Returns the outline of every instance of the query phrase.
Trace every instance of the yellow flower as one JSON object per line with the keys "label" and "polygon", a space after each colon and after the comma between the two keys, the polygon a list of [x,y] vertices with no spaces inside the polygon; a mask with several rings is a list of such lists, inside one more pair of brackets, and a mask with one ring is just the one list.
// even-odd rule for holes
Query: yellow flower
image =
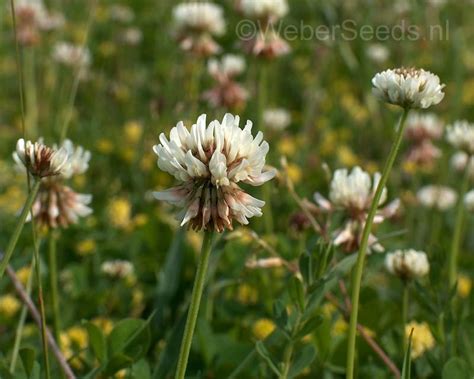
{"label": "yellow flower", "polygon": [[19,280],[23,285],[23,286],[27,286],[26,285],[31,272],[31,267],[29,266],[25,266],[21,268],[16,272],[17,277]]}
{"label": "yellow flower", "polygon": [[110,223],[115,227],[124,229],[130,226],[131,220],[131,203],[125,198],[121,197],[112,199],[108,207],[108,215]]}
{"label": "yellow flower", "polygon": [[141,124],[139,122],[135,121],[128,121],[124,126],[124,132],[126,139],[127,142],[131,144],[135,144],[140,141],[143,132],[143,128]]}
{"label": "yellow flower", "polygon": [[458,295],[462,298],[467,298],[469,295],[471,291],[472,285],[472,280],[467,276],[461,273],[458,277],[458,282],[457,289]]}
{"label": "yellow flower", "polygon": [[7,317],[5,318],[9,318],[13,316],[17,313],[21,306],[21,304],[19,300],[15,297],[13,295],[7,294],[8,295],[1,296],[0,299],[0,315]]}
{"label": "yellow flower", "polygon": [[408,174],[414,174],[417,172],[417,168],[418,168],[416,164],[412,161],[407,161],[403,162],[403,170]]}
{"label": "yellow flower", "polygon": [[346,334],[348,329],[348,325],[346,321],[341,317],[339,317],[334,323],[332,328],[331,333],[333,336],[341,336]]}
{"label": "yellow flower", "polygon": [[280,140],[280,141],[278,145],[278,150],[281,154],[290,156],[294,154],[295,153],[297,148],[296,143],[294,139],[289,137],[285,137]]}
{"label": "yellow flower", "polygon": [[259,340],[262,340],[272,333],[276,326],[275,325],[273,321],[269,319],[264,318],[256,321],[252,328],[255,338]]}
{"label": "yellow flower", "polygon": [[91,322],[98,327],[103,331],[105,335],[107,335],[112,331],[113,327],[114,326],[112,321],[108,318],[99,316],[99,317],[94,318]]}
{"label": "yellow flower", "polygon": [[103,154],[108,154],[112,152],[114,147],[112,141],[109,140],[109,139],[101,138],[103,139],[99,139],[96,144],[96,147],[99,152]]}
{"label": "yellow flower", "polygon": [[95,252],[96,248],[96,244],[94,240],[92,239],[85,239],[77,244],[76,248],[77,252],[80,256],[86,256],[91,254]]}
{"label": "yellow flower", "polygon": [[301,170],[300,167],[294,164],[289,163],[287,166],[287,173],[289,178],[293,183],[298,184],[301,180],[303,175]]}
{"label": "yellow flower", "polygon": [[332,316],[336,311],[337,309],[335,305],[331,303],[327,302],[329,303],[325,303],[322,307],[322,312],[324,316],[328,318]]}
{"label": "yellow flower", "polygon": [[0,209],[8,214],[16,214],[22,207],[24,203],[25,195],[24,191],[18,186],[14,185],[7,188],[5,192],[0,197]]}
{"label": "yellow flower", "polygon": [[240,285],[237,290],[237,297],[238,301],[244,304],[251,304],[256,302],[258,297],[258,293],[257,292],[254,288],[249,285],[244,283],[244,284]]}
{"label": "yellow flower", "polygon": [[412,359],[416,359],[422,355],[428,350],[432,349],[435,345],[435,341],[428,324],[425,322],[420,323],[413,321],[405,326],[405,334],[408,338],[410,334],[412,329],[414,329],[412,337],[412,342],[411,355]]}
{"label": "yellow flower", "polygon": [[67,330],[67,335],[70,339],[71,343],[82,349],[86,348],[88,343],[88,335],[86,329],[82,327],[78,326],[73,326]]}
{"label": "yellow flower", "polygon": [[136,152],[134,148],[128,147],[129,148],[125,148],[121,151],[121,155],[124,160],[129,163],[130,163],[133,161],[135,153]]}
{"label": "yellow flower", "polygon": [[152,154],[146,153],[142,158],[140,162],[140,168],[144,171],[150,171],[154,166],[155,162],[155,158]]}
{"label": "yellow flower", "polygon": [[127,376],[128,371],[127,369],[123,369],[119,371],[114,374],[114,378],[119,379],[125,379]]}
{"label": "yellow flower", "polygon": [[142,214],[138,214],[134,217],[133,222],[135,227],[140,227],[146,225],[148,222],[148,217],[146,214],[140,213]]}
{"label": "yellow flower", "polygon": [[358,158],[351,149],[346,145],[340,146],[337,151],[338,159],[342,165],[350,167],[355,166],[359,164],[359,160]]}

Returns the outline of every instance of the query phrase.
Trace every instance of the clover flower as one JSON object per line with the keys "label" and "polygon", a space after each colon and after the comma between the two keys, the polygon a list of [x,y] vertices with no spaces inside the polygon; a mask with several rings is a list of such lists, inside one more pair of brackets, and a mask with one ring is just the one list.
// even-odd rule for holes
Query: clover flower
{"label": "clover flower", "polygon": [[474,212],[474,190],[470,190],[472,191],[467,192],[464,198],[464,203],[466,207],[466,209],[470,212]]}
{"label": "clover flower", "polygon": [[281,131],[287,128],[291,123],[291,115],[286,109],[280,108],[272,108],[264,110],[263,115],[263,120],[265,127],[277,131]]}
{"label": "clover flower", "polygon": [[286,0],[261,0],[257,1],[253,0],[240,0],[239,4],[239,8],[245,16],[270,22],[274,22],[286,15],[288,12],[288,5]]}
{"label": "clover flower", "polygon": [[[329,200],[324,197],[319,193],[314,194],[314,199],[320,211],[330,213],[337,211],[342,211],[344,215],[344,225],[335,231],[333,238],[335,246],[342,245],[345,251],[352,252],[356,250],[359,246],[361,235],[366,221],[367,215],[380,179],[380,174],[377,173],[371,178],[370,174],[364,171],[359,167],[354,167],[350,173],[347,169],[342,169],[336,170],[330,183]],[[393,201],[377,211],[374,220],[374,224],[381,224],[385,219],[395,216],[401,202],[398,199]],[[369,245],[373,251],[383,251],[384,249],[377,241],[377,239],[372,233],[369,237]],[[387,191],[385,187],[378,205],[381,206],[387,201]]]}
{"label": "clover flower", "polygon": [[443,89],[444,85],[440,83],[440,80],[438,76],[422,69],[410,68],[403,68],[390,69],[376,74],[372,80],[374,95],[383,101],[406,108],[427,108],[440,102],[444,97]]}
{"label": "clover flower", "polygon": [[124,260],[117,259],[103,262],[101,266],[101,271],[105,274],[113,278],[117,278],[122,279],[130,276],[134,274],[134,267],[132,263],[128,261]]}
{"label": "clover flower", "polygon": [[448,142],[455,148],[461,150],[470,155],[474,155],[474,124],[470,123],[466,120],[457,121],[447,127],[446,138]]}
{"label": "clover flower", "polygon": [[200,56],[208,56],[214,54],[220,50],[220,48],[212,37],[222,35],[225,30],[225,22],[223,16],[223,12],[221,7],[211,2],[190,2],[177,5],[173,10],[173,18],[177,36],[183,50],[190,51]]}
{"label": "clover flower", "polygon": [[265,170],[265,157],[269,149],[268,143],[263,140],[263,135],[260,131],[254,138],[251,133],[252,122],[248,120],[244,130],[239,127],[240,118],[227,113],[221,122],[215,120],[206,125],[206,115],[202,114],[189,131],[181,121],[171,130],[169,141],[163,133],[160,136],[160,143],[153,148],[158,157],[158,167],[172,175],[182,184],[154,194],[156,198],[184,208],[179,217],[182,225],[189,224],[194,230],[214,230],[221,232],[225,229],[232,229],[233,219],[242,224],[248,224],[248,218],[261,215],[264,202],[253,197],[240,188],[239,182],[258,186],[273,178],[275,174],[275,170]]}
{"label": "clover flower", "polygon": [[86,68],[90,65],[91,61],[91,55],[89,49],[85,47],[75,45],[67,42],[62,41],[56,43],[53,48],[53,52],[52,56],[55,61],[66,66],[74,68],[77,67],[82,68]]}
{"label": "clover flower", "polygon": [[21,163],[32,176],[40,178],[51,176],[59,175],[68,170],[68,152],[63,147],[57,150],[49,147],[40,142],[36,142],[26,141],[22,138],[17,141],[16,150],[13,155],[14,159],[17,163]]}
{"label": "clover flower", "polygon": [[429,272],[429,265],[426,253],[411,249],[406,250],[397,250],[387,255],[385,259],[385,266],[390,273],[399,277],[404,280],[423,277]]}
{"label": "clover flower", "polygon": [[431,208],[436,209],[442,211],[448,210],[454,206],[457,200],[457,196],[456,192],[452,189],[445,186],[428,185],[421,188],[417,193],[417,199],[421,205],[427,208]]}
{"label": "clover flower", "polygon": [[254,37],[247,40],[243,41],[243,48],[246,53],[259,57],[271,60],[289,54],[291,49],[287,42],[278,34],[276,30],[267,28],[264,30],[258,31]]}

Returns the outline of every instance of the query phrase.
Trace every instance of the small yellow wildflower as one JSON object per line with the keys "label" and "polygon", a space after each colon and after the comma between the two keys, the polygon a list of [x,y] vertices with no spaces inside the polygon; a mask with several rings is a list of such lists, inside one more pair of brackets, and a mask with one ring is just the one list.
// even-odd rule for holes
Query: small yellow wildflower
{"label": "small yellow wildflower", "polygon": [[14,296],[9,294],[5,295],[0,297],[0,315],[2,315],[7,318],[9,318],[13,316],[17,313],[21,306],[21,304],[19,300]]}
{"label": "small yellow wildflower", "polygon": [[131,144],[135,144],[140,141],[143,132],[143,128],[141,124],[139,122],[135,121],[128,121],[124,126],[124,132],[126,139],[127,142]]}
{"label": "small yellow wildflower", "polygon": [[77,252],[80,256],[85,256],[90,255],[95,252],[97,245],[96,247],[96,242],[92,239],[85,239],[77,244],[76,248]]}
{"label": "small yellow wildflower", "polygon": [[17,277],[22,284],[24,285],[22,286],[26,286],[29,277],[31,273],[31,268],[28,264],[28,266],[24,266],[18,270],[17,271],[16,273]]}
{"label": "small yellow wildflower", "polygon": [[88,341],[88,335],[86,329],[82,327],[78,326],[73,326],[66,331],[71,343],[77,346],[81,349],[83,349],[87,347]]}
{"label": "small yellow wildflower", "polygon": [[256,302],[258,298],[258,294],[256,290],[255,289],[249,285],[244,283],[239,286],[237,290],[237,297],[238,301],[244,304],[252,304]]}
{"label": "small yellow wildflower", "polygon": [[457,289],[458,295],[462,298],[467,298],[470,294],[472,287],[472,280],[467,276],[461,273],[458,277]]}
{"label": "small yellow wildflower", "polygon": [[350,167],[355,166],[359,164],[359,160],[357,156],[354,153],[349,146],[345,145],[343,145],[339,147],[337,151],[338,159],[343,166],[347,166]]}
{"label": "small yellow wildflower", "polygon": [[108,139],[102,138],[97,141],[96,146],[97,150],[102,154],[110,154],[113,150],[114,147],[112,141]]}
{"label": "small yellow wildflower", "polygon": [[334,323],[332,328],[331,333],[333,336],[342,336],[346,334],[348,329],[348,325],[346,321],[341,317],[339,317]]}
{"label": "small yellow wildflower", "polygon": [[290,179],[293,183],[298,184],[301,180],[303,175],[301,170],[300,167],[294,164],[288,163],[287,168],[287,173]]}
{"label": "small yellow wildflower", "polygon": [[335,305],[331,303],[325,303],[322,307],[322,312],[324,316],[328,318],[332,316],[336,311],[337,309]]}
{"label": "small yellow wildflower", "polygon": [[289,137],[285,137],[280,140],[280,141],[278,145],[278,150],[281,154],[290,156],[294,154],[296,152],[297,146],[297,145],[294,139]]}
{"label": "small yellow wildflower", "polygon": [[129,227],[131,222],[131,204],[126,198],[120,197],[112,199],[109,205],[108,210],[108,215],[110,223],[115,227],[125,229]]}
{"label": "small yellow wildflower", "polygon": [[408,339],[412,329],[414,329],[412,338],[412,342],[411,355],[412,359],[416,359],[422,355],[428,350],[432,349],[435,345],[435,341],[428,324],[425,322],[420,323],[413,321],[405,326],[405,333]]}
{"label": "small yellow wildflower", "polygon": [[256,339],[261,340],[265,339],[265,338],[273,332],[276,326],[272,320],[264,318],[257,320],[254,324],[252,329],[254,335]]}
{"label": "small yellow wildflower", "polygon": [[110,319],[105,317],[100,316],[95,318],[91,321],[91,322],[98,327],[107,335],[112,331],[113,327],[113,323]]}
{"label": "small yellow wildflower", "polygon": [[123,369],[119,371],[114,374],[114,378],[119,379],[125,379],[127,377],[128,371],[127,369]]}
{"label": "small yellow wildflower", "polygon": [[138,214],[134,217],[133,222],[135,227],[140,227],[146,225],[148,222],[148,216],[145,214],[142,213]]}

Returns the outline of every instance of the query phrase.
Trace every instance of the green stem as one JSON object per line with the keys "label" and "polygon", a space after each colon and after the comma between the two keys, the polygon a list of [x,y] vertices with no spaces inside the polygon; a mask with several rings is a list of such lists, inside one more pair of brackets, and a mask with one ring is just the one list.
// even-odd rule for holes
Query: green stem
{"label": "green stem", "polygon": [[57,271],[58,273],[57,262],[57,239],[54,232],[51,231],[49,237],[49,247],[48,251],[50,288],[51,294],[51,302],[53,317],[53,328],[55,339],[59,344],[60,328],[60,316],[59,303],[58,278]]}
{"label": "green stem", "polygon": [[45,370],[45,377],[49,379],[51,378],[50,373],[50,369],[47,338],[46,330],[47,332],[46,326],[45,309],[44,305],[40,263],[39,248],[36,236],[35,226],[34,223],[34,219],[32,219],[33,238],[35,267],[36,277],[38,288],[38,298],[41,320],[41,334],[43,354],[44,358]]}
{"label": "green stem", "polygon": [[26,201],[18,220],[17,224],[8,244],[5,253],[1,262],[0,263],[0,280],[3,276],[6,268],[11,258],[20,235],[26,220],[28,214],[39,190],[40,185],[41,181],[39,179],[35,181],[33,187],[29,193]]}
{"label": "green stem", "polygon": [[195,279],[193,287],[192,296],[187,318],[183,337],[181,345],[175,378],[178,379],[184,379],[186,371],[187,363],[192,342],[193,336],[198,314],[205,281],[208,264],[212,246],[212,242],[213,232],[206,231],[205,233]]}
{"label": "green stem", "polygon": [[[20,316],[15,334],[15,338],[10,366],[10,373],[14,373],[20,347],[23,334],[23,330],[28,310],[26,305],[23,305],[21,311]],[[27,280],[26,289],[27,294],[30,295],[32,286],[33,274],[31,271],[30,273]],[[34,268],[34,260],[33,258],[30,267],[31,270]]]}
{"label": "green stem", "polygon": [[354,379],[355,350],[360,289],[365,257],[367,252],[369,236],[371,232],[373,222],[380,200],[384,188],[388,179],[403,138],[405,127],[405,122],[410,109],[406,108],[400,118],[397,129],[397,133],[386,162],[371,205],[364,228],[362,236],[353,278],[351,302],[352,302],[352,309],[349,328],[346,374],[347,379]]}
{"label": "green stem", "polygon": [[27,127],[30,132],[37,132],[38,115],[37,92],[36,84],[35,63],[34,48],[29,48],[24,50],[25,59],[24,60],[25,73],[26,116],[26,123]]}
{"label": "green stem", "polygon": [[403,281],[403,285],[402,306],[402,333],[403,349],[405,349],[407,345],[407,340],[405,330],[405,326],[407,325],[408,321],[408,316],[409,296],[409,292],[408,283],[404,282]]}
{"label": "green stem", "polygon": [[[265,129],[263,120],[263,116],[265,109],[267,101],[267,87],[268,83],[267,76],[268,78],[267,68],[264,63],[261,63],[260,66],[258,82],[258,96],[257,103],[258,107],[257,116],[257,127],[262,131]],[[273,232],[274,228],[273,218],[271,204],[271,186],[262,186],[262,195],[265,202],[265,210],[263,213],[263,218],[265,229],[266,234],[270,234]]]}
{"label": "green stem", "polygon": [[283,364],[282,372],[280,376],[280,379],[287,379],[291,366],[291,362],[293,354],[294,348],[294,337],[299,329],[301,315],[298,315],[294,326],[292,335],[290,340],[286,348],[284,353]]}
{"label": "green stem", "polygon": [[[461,242],[463,226],[464,222],[464,198],[468,188],[469,182],[469,169],[470,165],[467,164],[465,170],[464,176],[459,193],[458,201],[456,210],[456,214],[454,230],[450,252],[449,259],[448,267],[449,279],[449,284],[451,288],[455,285],[457,278],[457,264]],[[468,157],[468,162],[470,162],[471,157]]]}

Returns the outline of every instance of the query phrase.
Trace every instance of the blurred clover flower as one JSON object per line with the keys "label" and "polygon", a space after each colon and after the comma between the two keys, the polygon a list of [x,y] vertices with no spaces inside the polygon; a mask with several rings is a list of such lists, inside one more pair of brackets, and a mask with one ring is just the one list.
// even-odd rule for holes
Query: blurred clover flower
{"label": "blurred clover flower", "polygon": [[261,0],[257,1],[253,0],[239,0],[238,6],[245,16],[250,17],[257,19],[262,20],[267,23],[270,22],[274,22],[283,17],[288,13],[288,5],[286,0]]}
{"label": "blurred clover flower", "polygon": [[413,109],[418,108],[427,108],[434,104],[438,104],[444,97],[443,89],[445,85],[441,84],[438,76],[422,69],[410,68],[403,68],[390,69],[376,74],[372,80],[374,95],[381,100],[391,104],[399,105],[404,108],[409,108]]}
{"label": "blurred clover flower", "polygon": [[57,150],[49,147],[40,142],[36,142],[26,141],[22,138],[17,141],[16,150],[13,154],[13,157],[16,163],[24,166],[28,172],[28,173],[37,178],[59,175],[68,170],[69,161],[68,160],[68,152],[63,147]]}
{"label": "blurred clover flower", "polygon": [[470,212],[474,212],[474,190],[470,190],[472,191],[467,192],[464,198],[464,203],[466,207],[466,209]]}
{"label": "blurred clover flower", "polygon": [[425,276],[429,271],[429,265],[426,253],[411,249],[406,250],[397,250],[387,255],[385,259],[385,265],[387,269],[391,274],[395,275],[404,280],[419,278]]}
{"label": "blurred clover flower", "polygon": [[61,41],[54,44],[52,56],[55,61],[68,67],[75,68],[86,69],[91,63],[91,55],[89,49],[85,47],[72,44],[68,42]]}
{"label": "blurred clover flower", "polygon": [[[377,173],[371,178],[370,174],[364,171],[359,167],[354,167],[350,173],[347,169],[340,169],[335,171],[330,185],[329,200],[323,197],[319,192],[314,195],[315,201],[321,211],[331,213],[340,209],[344,214],[344,226],[335,231],[334,238],[334,245],[342,245],[346,252],[353,252],[359,247],[361,235],[365,224],[369,208],[373,200],[374,194],[380,179],[380,174]],[[396,213],[401,202],[398,199],[393,201],[383,208],[379,208],[375,214],[374,223],[381,224],[385,219],[393,217]],[[369,235],[369,245],[372,250],[380,252],[384,250],[383,246],[378,243],[376,237],[372,234]],[[385,187],[378,205],[379,207],[385,203],[387,198],[387,191]]]}
{"label": "blurred clover flower", "polygon": [[266,128],[277,131],[281,131],[287,128],[291,123],[291,115],[286,109],[282,108],[270,108],[263,111],[263,121]]}
{"label": "blurred clover flower", "polygon": [[211,2],[188,2],[177,5],[173,10],[173,16],[174,24],[181,49],[192,52],[198,56],[209,56],[215,54],[220,50],[220,46],[214,41],[213,36],[219,36],[225,33],[225,22],[223,16],[223,12],[221,7]]}
{"label": "blurred clover flower", "polygon": [[469,157],[469,155],[462,151],[458,151],[452,156],[450,161],[451,167],[455,170],[460,173],[462,173],[466,172],[466,168],[468,170],[468,174],[470,179],[474,179],[474,157]]}
{"label": "blurred clover flower", "polygon": [[368,46],[366,51],[367,57],[376,63],[383,63],[387,61],[390,55],[390,52],[388,48],[384,45],[380,43],[373,43]]}
{"label": "blurred clover flower", "polygon": [[419,323],[415,321],[412,321],[405,326],[405,334],[407,338],[410,334],[413,328],[414,329],[412,337],[411,354],[411,359],[416,359],[423,355],[427,351],[432,349],[435,345],[435,340],[431,332],[429,325],[425,322]]}
{"label": "blurred clover flower", "polygon": [[238,109],[243,107],[248,97],[248,92],[234,79],[246,69],[246,65],[244,59],[239,56],[229,54],[224,56],[223,56],[221,60],[211,59],[208,63],[208,72],[217,83],[217,85],[202,95],[213,107],[220,107],[222,106],[231,109]]}
{"label": "blurred clover flower", "polygon": [[405,136],[410,143],[410,146],[407,154],[405,158],[405,162],[412,163],[421,167],[432,167],[436,159],[442,155],[441,150],[433,144],[433,140],[439,140],[443,134],[443,124],[436,115],[429,113],[428,114],[412,113],[407,119],[407,123]]}
{"label": "blurred clover flower", "polygon": [[436,209],[440,211],[445,211],[453,207],[457,200],[457,195],[455,191],[449,187],[443,186],[432,185],[428,185],[421,188],[417,193],[417,198],[419,202],[423,207]]}
{"label": "blurred clover flower", "polygon": [[13,155],[17,165],[23,164],[32,176],[41,178],[46,177],[41,182],[38,194],[28,215],[25,221],[31,221],[31,215],[38,221],[40,226],[47,228],[67,227],[78,222],[80,217],[86,217],[92,213],[92,209],[88,207],[92,199],[91,195],[77,193],[63,183],[63,180],[71,178],[75,175],[80,175],[87,171],[91,154],[80,146],[75,147],[70,140],[65,140],[60,147],[54,146],[50,148],[37,141],[34,145],[29,141],[25,143],[22,138],[18,142],[16,151]]}
{"label": "blurred clover flower", "polygon": [[447,126],[446,139],[453,147],[463,151],[471,156],[474,155],[474,124],[470,123],[465,120],[460,120],[462,121],[457,121],[451,125]]}
{"label": "blurred clover flower", "polygon": [[248,120],[244,130],[239,127],[240,118],[227,113],[221,122],[214,120],[206,126],[206,115],[202,114],[189,132],[181,121],[170,131],[170,140],[162,133],[159,138],[161,143],[154,146],[154,151],[158,156],[158,167],[169,173],[183,184],[161,192],[155,192],[155,198],[183,207],[180,217],[182,226],[188,223],[195,230],[213,230],[221,232],[225,229],[233,229],[232,223],[234,219],[242,224],[248,224],[248,218],[262,215],[262,208],[265,203],[249,195],[239,187],[238,182],[258,186],[273,178],[275,174],[275,170],[265,170],[265,157],[269,149],[268,143],[263,140],[263,135],[260,131],[254,138],[251,133],[252,122]]}
{"label": "blurred clover flower", "polygon": [[132,263],[128,261],[124,260],[120,260],[116,260],[106,261],[102,263],[101,267],[101,271],[108,276],[115,278],[121,279],[126,278],[134,274],[134,267]]}

